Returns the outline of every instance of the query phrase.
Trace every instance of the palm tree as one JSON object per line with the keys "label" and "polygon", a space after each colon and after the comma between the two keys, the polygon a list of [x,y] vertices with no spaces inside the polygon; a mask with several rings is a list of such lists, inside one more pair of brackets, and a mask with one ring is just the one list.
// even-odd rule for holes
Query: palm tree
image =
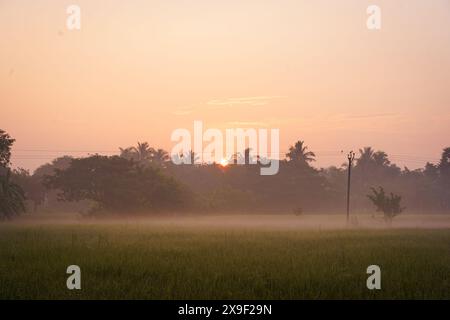
{"label": "palm tree", "polygon": [[372,156],[372,158],[376,165],[384,167],[390,165],[390,160],[388,159],[388,155],[383,151],[376,151]]}
{"label": "palm tree", "polygon": [[373,158],[375,151],[371,148],[373,147],[364,147],[363,149],[359,149],[360,156],[357,159],[357,165],[365,167],[366,166],[374,160]]}
{"label": "palm tree", "polygon": [[290,161],[302,162],[307,163],[314,161],[315,161],[315,153],[311,151],[307,151],[308,147],[304,144],[304,141],[297,141],[294,146],[289,147],[289,151],[286,155],[286,156],[289,160]]}
{"label": "palm tree", "polygon": [[195,164],[195,161],[199,159],[199,158],[195,152],[191,150],[186,152],[181,151],[177,154],[173,154],[170,156],[168,156],[168,159],[171,159],[172,162],[176,164],[187,164],[192,165],[190,164]]}
{"label": "palm tree", "polygon": [[6,175],[0,175],[0,219],[10,219],[16,216],[25,211],[25,203],[24,205],[25,197],[24,192],[20,186],[10,181],[10,176],[11,174],[10,169],[7,169]]}
{"label": "palm tree", "polygon": [[155,149],[152,155],[152,161],[154,161],[158,163],[158,164],[162,164],[170,159],[168,152],[162,149],[157,149],[156,151]]}
{"label": "palm tree", "polygon": [[139,141],[137,147],[133,147],[138,157],[138,161],[143,161],[150,160],[154,152],[154,149],[150,147],[148,143],[147,142],[139,143]]}

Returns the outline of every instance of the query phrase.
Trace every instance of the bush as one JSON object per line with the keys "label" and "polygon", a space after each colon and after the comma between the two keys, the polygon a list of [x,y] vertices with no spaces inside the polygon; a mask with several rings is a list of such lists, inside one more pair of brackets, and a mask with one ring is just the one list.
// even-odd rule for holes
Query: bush
{"label": "bush", "polygon": [[387,196],[383,188],[379,186],[378,190],[374,188],[371,188],[373,194],[367,196],[372,202],[376,207],[377,212],[383,212],[385,220],[390,222],[393,218],[401,213],[405,208],[400,206],[402,205],[400,203],[402,198],[398,195],[396,195],[391,192],[389,196]]}

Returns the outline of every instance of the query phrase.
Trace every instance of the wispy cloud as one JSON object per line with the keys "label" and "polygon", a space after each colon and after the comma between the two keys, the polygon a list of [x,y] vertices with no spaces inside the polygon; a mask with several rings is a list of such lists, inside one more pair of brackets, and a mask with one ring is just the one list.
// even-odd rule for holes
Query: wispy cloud
{"label": "wispy cloud", "polygon": [[248,127],[248,126],[255,127],[266,127],[267,125],[267,123],[258,121],[234,121],[230,122],[227,122],[227,125],[233,126],[237,126]]}
{"label": "wispy cloud", "polygon": [[286,98],[286,96],[277,96],[261,96],[239,97],[230,98],[216,99],[210,100],[203,104],[203,106],[187,107],[182,107],[172,111],[172,114],[178,116],[182,116],[191,114],[196,111],[204,109],[218,109],[231,107],[238,106],[247,106],[254,107],[263,106],[269,104],[273,100],[282,98]]}
{"label": "wispy cloud", "polygon": [[177,116],[181,116],[188,115],[194,112],[195,110],[195,108],[193,107],[182,107],[184,108],[180,108],[174,111],[172,111],[172,114]]}
{"label": "wispy cloud", "polygon": [[249,106],[261,106],[266,105],[272,100],[281,98],[285,98],[285,96],[255,96],[251,97],[237,97],[233,98],[217,99],[211,100],[206,103],[209,106],[213,108],[220,108],[238,106],[246,105]]}
{"label": "wispy cloud", "polygon": [[352,119],[369,118],[376,118],[395,117],[399,115],[400,114],[394,113],[377,113],[375,114],[346,114],[341,116],[343,117]]}

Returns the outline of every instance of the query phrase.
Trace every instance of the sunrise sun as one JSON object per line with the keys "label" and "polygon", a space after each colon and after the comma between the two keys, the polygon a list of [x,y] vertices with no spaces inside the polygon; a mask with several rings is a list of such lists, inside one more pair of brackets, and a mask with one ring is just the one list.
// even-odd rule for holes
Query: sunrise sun
{"label": "sunrise sun", "polygon": [[226,167],[229,163],[227,159],[223,159],[220,161],[220,165],[223,167]]}

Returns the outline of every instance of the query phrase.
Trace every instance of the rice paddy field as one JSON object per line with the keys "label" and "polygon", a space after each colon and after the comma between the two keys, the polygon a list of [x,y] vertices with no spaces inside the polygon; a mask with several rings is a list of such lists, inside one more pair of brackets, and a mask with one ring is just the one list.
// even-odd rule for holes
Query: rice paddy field
{"label": "rice paddy field", "polygon": [[[289,215],[271,216],[247,216],[182,217],[106,221],[66,220],[18,221],[0,224],[0,299],[450,299],[450,216],[401,217],[388,228],[380,221],[373,222],[369,217],[361,218],[348,228],[342,221],[342,216],[298,217]],[[367,275],[366,270],[369,265],[378,265],[381,269],[381,290],[369,290],[366,286]],[[81,290],[68,290],[66,286],[68,265],[78,265],[81,269]]]}

